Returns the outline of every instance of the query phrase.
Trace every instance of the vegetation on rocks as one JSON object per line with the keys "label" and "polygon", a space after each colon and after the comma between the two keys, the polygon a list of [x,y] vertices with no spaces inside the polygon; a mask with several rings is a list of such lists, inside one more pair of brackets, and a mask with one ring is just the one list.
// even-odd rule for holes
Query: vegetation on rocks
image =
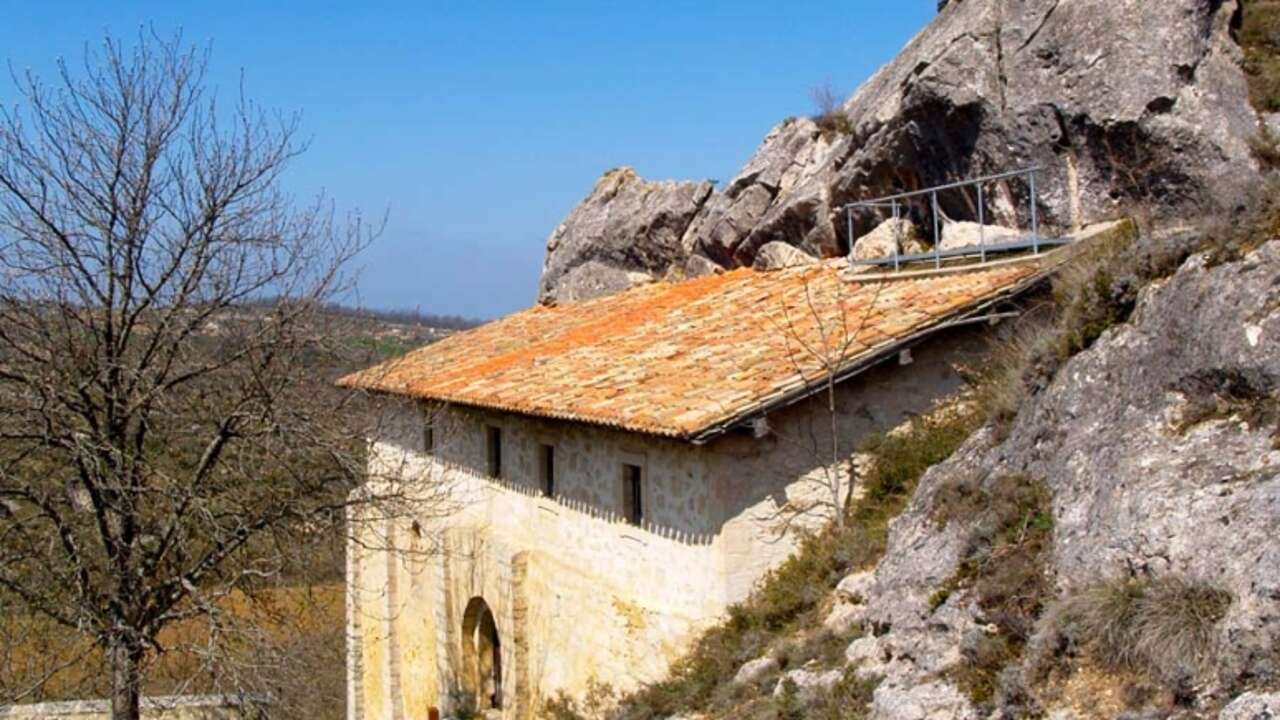
{"label": "vegetation on rocks", "polygon": [[851,135],[853,131],[852,121],[843,108],[839,97],[833,90],[830,83],[812,89],[810,94],[816,111],[812,118],[824,137],[829,137],[841,135]]}
{"label": "vegetation on rocks", "polygon": [[1249,82],[1251,101],[1258,110],[1265,112],[1280,112],[1280,0],[1244,0],[1242,10],[1243,15],[1239,37],[1245,56],[1244,66]]}
{"label": "vegetation on rocks", "polygon": [[1019,660],[1047,601],[1052,595],[1052,577],[1048,567],[1052,544],[1053,519],[1050,492],[1043,482],[1023,475],[1003,475],[983,484],[972,478],[956,478],[942,485],[933,499],[933,515],[939,524],[967,519],[972,528],[958,569],[929,600],[936,609],[961,590],[972,593],[986,629],[961,647],[963,662],[950,669],[949,676],[980,707],[990,706],[1001,687],[1001,673]]}
{"label": "vegetation on rocks", "polygon": [[1138,699],[1159,690],[1171,694],[1174,701],[1187,699],[1193,694],[1192,685],[1212,672],[1218,660],[1216,630],[1232,601],[1231,594],[1210,584],[1174,575],[1155,577],[1109,579],[1064,597],[1046,615],[1045,628],[1037,639],[1032,666],[1033,678],[1042,682],[1086,660],[1112,674],[1126,679],[1130,695]]}

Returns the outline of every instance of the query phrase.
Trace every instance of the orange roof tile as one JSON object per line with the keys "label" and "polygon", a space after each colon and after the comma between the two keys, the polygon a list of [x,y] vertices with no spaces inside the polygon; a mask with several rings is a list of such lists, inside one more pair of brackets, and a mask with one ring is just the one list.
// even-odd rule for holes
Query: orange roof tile
{"label": "orange roof tile", "polygon": [[822,382],[832,369],[843,377],[901,342],[940,327],[942,323],[1028,286],[1044,273],[1039,262],[1025,259],[962,270],[850,279],[841,261],[771,272],[743,269],[684,282],[649,284],[612,296],[559,306],[537,306],[448,338],[340,380],[341,385],[531,415],[594,423],[642,432],[691,439],[727,425]]}

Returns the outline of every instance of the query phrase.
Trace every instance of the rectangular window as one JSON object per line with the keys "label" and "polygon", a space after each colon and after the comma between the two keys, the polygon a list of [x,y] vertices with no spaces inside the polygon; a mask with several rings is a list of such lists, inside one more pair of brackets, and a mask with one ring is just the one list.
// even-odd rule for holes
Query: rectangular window
{"label": "rectangular window", "polygon": [[502,436],[501,429],[490,425],[487,429],[487,449],[488,471],[489,476],[495,478],[502,478]]}
{"label": "rectangular window", "polygon": [[642,485],[642,469],[639,465],[625,464],[622,466],[623,472],[624,514],[630,524],[641,525],[644,515],[644,509]]}
{"label": "rectangular window", "polygon": [[422,433],[422,448],[424,453],[431,453],[435,448],[434,425],[434,417],[428,412],[424,414],[424,423]]}
{"label": "rectangular window", "polygon": [[554,497],[555,493],[555,479],[554,446],[544,444],[540,445],[539,456],[539,473],[542,492],[545,497]]}

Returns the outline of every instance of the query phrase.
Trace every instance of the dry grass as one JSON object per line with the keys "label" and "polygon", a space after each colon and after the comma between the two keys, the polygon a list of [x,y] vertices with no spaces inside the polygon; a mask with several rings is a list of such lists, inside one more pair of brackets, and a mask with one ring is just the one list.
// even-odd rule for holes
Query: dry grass
{"label": "dry grass", "polygon": [[815,107],[815,113],[812,118],[824,137],[853,134],[853,126],[848,114],[843,110],[840,98],[828,82],[811,90],[810,95]]}
{"label": "dry grass", "polygon": [[[223,601],[219,621],[195,620],[172,624],[160,634],[160,647],[147,658],[145,694],[152,695],[234,691],[242,687],[272,697],[271,717],[317,719],[342,717],[345,705],[345,678],[344,591],[341,583],[312,587],[280,587],[265,589],[252,596],[236,593]],[[55,668],[60,668],[21,702],[105,697],[109,689],[100,650],[80,634],[23,613],[0,614],[0,638],[6,646],[0,653],[0,692],[8,693],[31,686]],[[210,653],[215,643],[220,652]]]}
{"label": "dry grass", "polygon": [[1280,0],[1244,0],[1243,5],[1242,23],[1239,36],[1245,55],[1244,67],[1249,85],[1250,99],[1255,108],[1263,112],[1280,112]]}
{"label": "dry grass", "polygon": [[1174,575],[1152,578],[1107,580],[1066,597],[1053,607],[1046,616],[1031,667],[1035,677],[1044,678],[1083,655],[1104,670],[1142,677],[1174,693],[1175,697],[1188,695],[1196,682],[1213,672],[1218,659],[1218,625],[1232,602],[1231,594],[1214,586]]}
{"label": "dry grass", "polygon": [[1243,216],[1225,216],[1196,232],[1141,235],[1135,222],[1117,235],[1073,249],[1073,256],[1065,262],[1051,282],[1050,301],[1034,308],[1023,317],[1006,340],[997,343],[984,371],[975,379],[978,405],[995,430],[998,439],[1002,439],[1027,398],[1045,389],[1063,364],[1076,354],[1092,347],[1107,330],[1127,322],[1136,306],[1140,291],[1151,283],[1171,276],[1194,252],[1206,252],[1211,265],[1236,259],[1280,232],[1280,182],[1273,181],[1259,191]]}

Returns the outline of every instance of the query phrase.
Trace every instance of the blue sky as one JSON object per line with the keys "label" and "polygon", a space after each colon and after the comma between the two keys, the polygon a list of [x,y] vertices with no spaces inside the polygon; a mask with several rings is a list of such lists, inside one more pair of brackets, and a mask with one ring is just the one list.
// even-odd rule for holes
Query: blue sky
{"label": "blue sky", "polygon": [[[0,55],[17,69],[49,74],[57,56],[78,60],[86,42],[97,42],[107,33],[131,39],[144,24],[164,34],[180,29],[191,43],[212,43],[210,82],[223,92],[233,90],[243,69],[248,95],[267,107],[303,112],[303,130],[313,144],[287,175],[289,189],[304,197],[323,189],[344,208],[359,208],[370,216],[390,211],[385,235],[360,260],[360,302],[373,307],[409,308],[489,318],[532,303],[547,236],[607,168],[631,164],[646,178],[730,179],[772,126],[786,116],[810,113],[809,89],[829,81],[838,92],[850,93],[934,15],[937,0],[848,0],[844,2],[520,3],[98,2],[68,3],[0,0]],[[0,101],[13,100],[12,86],[6,73],[0,79]]]}

